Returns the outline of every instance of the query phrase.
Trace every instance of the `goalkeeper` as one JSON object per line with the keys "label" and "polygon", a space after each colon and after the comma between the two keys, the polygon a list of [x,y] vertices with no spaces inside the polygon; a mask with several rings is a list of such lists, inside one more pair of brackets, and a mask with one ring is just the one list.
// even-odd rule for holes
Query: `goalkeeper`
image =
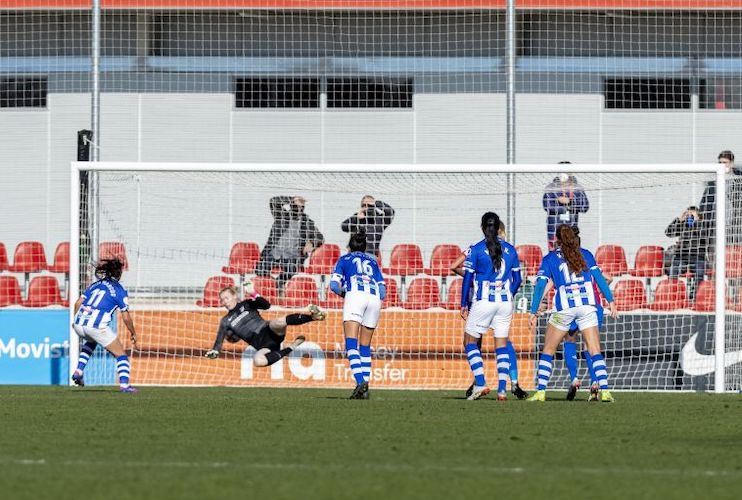
{"label": "goalkeeper", "polygon": [[309,305],[305,311],[274,319],[268,321],[262,318],[259,311],[269,309],[271,305],[266,299],[255,292],[250,281],[246,285],[247,300],[238,301],[238,291],[233,287],[228,287],[221,290],[220,295],[220,302],[229,312],[221,319],[214,346],[204,355],[212,360],[218,357],[225,339],[230,342],[237,342],[243,340],[257,350],[253,358],[254,365],[258,367],[269,366],[286,356],[305,341],[305,336],[299,336],[285,348],[281,349],[281,344],[285,338],[287,326],[300,325],[313,321],[321,321],[325,319],[325,313],[315,305]]}

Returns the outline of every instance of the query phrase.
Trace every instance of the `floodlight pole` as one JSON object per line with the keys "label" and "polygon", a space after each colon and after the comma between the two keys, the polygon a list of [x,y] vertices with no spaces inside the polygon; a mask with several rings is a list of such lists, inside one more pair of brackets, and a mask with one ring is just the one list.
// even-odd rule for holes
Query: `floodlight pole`
{"label": "floodlight pole", "polygon": [[[506,136],[507,165],[516,164],[516,157],[515,142],[516,138],[515,121],[515,65],[516,35],[515,24],[516,12],[515,8],[516,0],[507,0],[506,15],[507,53],[506,61],[507,75]],[[508,238],[513,243],[517,243],[516,235],[515,214],[516,207],[515,192],[515,173],[511,172],[507,176],[507,197],[506,201],[507,211],[507,226]]]}

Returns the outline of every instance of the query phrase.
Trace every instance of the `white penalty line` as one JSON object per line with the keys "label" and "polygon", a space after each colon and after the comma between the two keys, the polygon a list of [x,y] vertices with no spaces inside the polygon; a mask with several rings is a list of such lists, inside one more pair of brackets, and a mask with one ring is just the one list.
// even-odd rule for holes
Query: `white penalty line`
{"label": "white penalty line", "polygon": [[[328,471],[359,471],[366,470],[384,472],[419,472],[486,473],[504,475],[519,475],[543,473],[543,468],[509,467],[500,467],[475,464],[470,466],[426,465],[417,466],[408,464],[320,464],[298,463],[279,463],[210,461],[198,462],[168,461],[107,461],[25,459],[1,458],[0,463],[25,466],[51,467],[56,466],[95,467],[99,466],[133,468],[169,468],[202,469],[239,468],[246,469]],[[577,467],[559,468],[550,467],[550,471],[579,473],[590,475],[665,476],[721,477],[742,477],[742,470],[657,469],[643,469],[603,467],[581,468]]]}

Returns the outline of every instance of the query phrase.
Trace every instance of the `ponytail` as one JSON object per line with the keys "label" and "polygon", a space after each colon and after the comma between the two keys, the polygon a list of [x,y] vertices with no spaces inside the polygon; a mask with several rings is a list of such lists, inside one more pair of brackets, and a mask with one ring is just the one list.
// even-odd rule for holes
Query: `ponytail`
{"label": "ponytail", "polygon": [[500,268],[502,260],[502,249],[501,244],[498,238],[498,230],[499,232],[501,222],[499,216],[493,212],[487,212],[482,216],[481,223],[481,228],[485,238],[487,249],[491,259],[494,270],[498,272]]}
{"label": "ponytail", "polygon": [[569,269],[572,273],[578,274],[587,270],[587,265],[580,249],[580,241],[573,228],[564,224],[557,227],[556,233],[557,241],[563,256],[568,265]]}

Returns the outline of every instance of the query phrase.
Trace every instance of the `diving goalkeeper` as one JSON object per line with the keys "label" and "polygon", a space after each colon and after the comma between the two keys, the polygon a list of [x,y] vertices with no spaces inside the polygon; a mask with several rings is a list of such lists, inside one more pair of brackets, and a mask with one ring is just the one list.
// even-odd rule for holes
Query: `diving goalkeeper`
{"label": "diving goalkeeper", "polygon": [[253,358],[254,365],[258,367],[270,366],[294,350],[306,340],[304,336],[299,336],[285,348],[281,349],[281,344],[285,337],[287,326],[300,325],[313,321],[321,321],[325,319],[325,313],[315,305],[309,305],[305,311],[274,319],[268,321],[262,318],[259,311],[269,309],[271,305],[266,299],[255,292],[249,282],[246,291],[248,298],[242,301],[238,301],[238,291],[233,287],[228,287],[221,290],[220,295],[220,302],[229,311],[220,322],[215,342],[212,348],[204,354],[207,358],[214,359],[218,357],[225,339],[230,342],[237,342],[243,340],[257,350]]}

